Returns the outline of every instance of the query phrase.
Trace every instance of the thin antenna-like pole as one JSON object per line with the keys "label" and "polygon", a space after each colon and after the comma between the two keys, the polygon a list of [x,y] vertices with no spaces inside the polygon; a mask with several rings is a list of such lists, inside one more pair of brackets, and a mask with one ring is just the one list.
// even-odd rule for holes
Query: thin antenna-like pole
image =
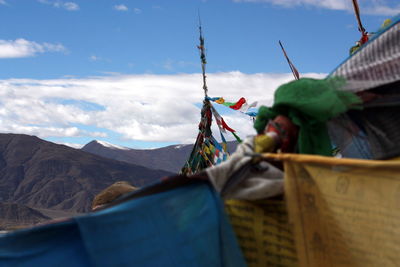
{"label": "thin antenna-like pole", "polygon": [[205,52],[204,38],[202,32],[202,26],[201,22],[200,13],[199,14],[199,31],[200,35],[199,39],[200,43],[198,47],[198,48],[200,51],[200,55],[202,70],[203,84],[203,88],[205,96],[206,98],[208,95],[208,89],[206,81],[206,64],[207,64]]}
{"label": "thin antenna-like pole", "polygon": [[360,11],[359,6],[357,0],[352,0],[355,13],[358,24],[358,28],[361,33],[365,33],[366,30],[365,29],[362,24],[360,15]]}
{"label": "thin antenna-like pole", "polygon": [[361,43],[361,45],[367,42],[369,38],[368,39],[368,34],[362,24],[360,15],[360,11],[359,6],[357,0],[352,0],[353,5],[356,17],[358,24],[358,30],[361,32],[362,36],[360,41]]}
{"label": "thin antenna-like pole", "polygon": [[293,74],[295,79],[298,80],[300,79],[300,77],[299,73],[295,67],[290,60],[280,40],[279,39],[279,43],[282,50],[286,59],[291,70]]}

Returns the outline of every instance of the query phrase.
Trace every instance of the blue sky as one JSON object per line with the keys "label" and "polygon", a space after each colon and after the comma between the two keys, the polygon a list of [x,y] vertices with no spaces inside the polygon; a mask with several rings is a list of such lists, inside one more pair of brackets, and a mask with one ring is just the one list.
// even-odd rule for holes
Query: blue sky
{"label": "blue sky", "polygon": [[[278,46],[278,40],[282,40],[291,59],[300,72],[307,76],[321,78],[347,58],[349,49],[360,37],[350,0],[208,0],[128,1],[106,0],[84,1],[30,0],[0,0],[0,100],[0,132],[8,132],[32,134],[51,141],[78,146],[96,138],[128,147],[156,147],[170,144],[191,142],[196,134],[199,112],[198,104],[202,100],[200,69],[198,54],[198,15],[200,11],[206,43],[208,63],[207,67],[210,95],[221,96],[232,102],[242,96],[262,104],[271,104],[274,89],[293,78]],[[364,27],[369,31],[377,30],[384,20],[400,13],[400,3],[396,0],[365,0],[360,2]],[[243,135],[252,133],[251,123],[246,117],[219,108],[230,125]]]}

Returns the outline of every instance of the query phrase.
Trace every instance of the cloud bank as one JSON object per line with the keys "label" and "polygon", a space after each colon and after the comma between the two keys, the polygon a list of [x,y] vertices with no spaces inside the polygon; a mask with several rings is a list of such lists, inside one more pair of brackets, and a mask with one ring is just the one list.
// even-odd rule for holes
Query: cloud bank
{"label": "cloud bank", "polygon": [[[310,6],[320,8],[335,10],[343,10],[353,12],[353,8],[351,0],[233,0],[234,2],[241,3],[266,3],[287,8],[294,8],[300,6]],[[400,3],[389,5],[388,6],[387,1],[381,0],[362,0],[364,1],[359,1],[359,3],[362,14],[392,16],[396,15],[400,13]]]}
{"label": "cloud bank", "polygon": [[[201,84],[201,74],[157,75],[144,75],[119,75],[78,79],[35,80],[29,79],[14,79],[0,80],[0,132],[24,133],[38,136],[42,138],[55,137],[105,137],[109,131],[119,134],[125,139],[143,141],[189,143],[193,142],[196,135],[200,116],[200,106],[204,96]],[[278,86],[293,79],[291,74],[246,74],[238,72],[208,74],[209,96],[222,96],[229,102],[237,101],[242,95],[252,102],[257,100],[261,104],[271,104],[273,100],[273,93]],[[251,121],[248,116],[236,112],[232,114],[229,110],[223,115],[228,124],[243,137],[249,134],[254,134]],[[310,73],[305,75],[309,77],[323,78],[325,74]],[[93,131],[87,129],[98,129]]]}
{"label": "cloud bank", "polygon": [[18,58],[35,56],[36,54],[48,52],[65,52],[66,50],[64,46],[60,44],[42,43],[41,44],[33,41],[29,41],[24,39],[18,39],[14,40],[0,40],[0,58]]}

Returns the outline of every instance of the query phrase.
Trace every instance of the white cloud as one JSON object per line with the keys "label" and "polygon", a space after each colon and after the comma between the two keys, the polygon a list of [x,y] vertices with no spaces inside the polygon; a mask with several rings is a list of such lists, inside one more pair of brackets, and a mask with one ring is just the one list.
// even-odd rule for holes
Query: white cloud
{"label": "white cloud", "polygon": [[[344,10],[348,11],[353,12],[353,8],[351,0],[232,0],[235,2],[262,3],[266,3],[287,8],[294,8],[298,6],[312,6],[320,8],[335,10]],[[365,0],[363,1],[359,1],[359,3],[362,14],[391,16],[396,15],[400,13],[400,4],[393,5],[395,4],[388,5],[386,0]]]}
{"label": "white cloud", "polygon": [[392,7],[383,5],[378,5],[370,7],[365,8],[363,11],[365,14],[376,15],[394,16],[395,15],[400,14],[400,4],[397,5]]}
{"label": "white cloud", "polygon": [[6,5],[7,4],[5,0],[0,0],[0,5]]}
{"label": "white cloud", "polygon": [[97,56],[93,55],[92,54],[89,58],[90,61],[99,61],[101,58]]}
{"label": "white cloud", "polygon": [[173,65],[174,63],[174,61],[170,59],[168,59],[164,62],[163,66],[165,69],[170,71],[174,69]]}
{"label": "white cloud", "polygon": [[142,13],[142,10],[138,8],[135,8],[133,9],[134,13],[138,14]]}
{"label": "white cloud", "polygon": [[121,4],[119,5],[115,5],[114,8],[115,10],[120,11],[128,11],[128,7],[125,5]]}
{"label": "white cloud", "polygon": [[65,9],[69,11],[76,11],[80,9],[79,5],[74,2],[66,2],[59,0],[38,0],[39,3],[50,5],[57,8],[61,8]]}
{"label": "white cloud", "polygon": [[78,4],[77,4],[73,2],[66,2],[62,4],[63,8],[64,8],[71,11],[79,10],[79,8]]}
{"label": "white cloud", "polygon": [[177,69],[175,68],[181,68],[194,67],[198,66],[198,63],[184,61],[180,60],[180,61],[173,60],[169,58],[167,59],[166,59],[162,65],[163,68],[170,71],[175,70]]}
{"label": "white cloud", "polygon": [[60,44],[42,43],[38,43],[33,41],[29,41],[24,39],[17,39],[15,40],[0,40],[0,58],[13,58],[30,57],[35,55],[39,53],[52,52],[65,52],[66,50],[64,46]]}
{"label": "white cloud", "polygon": [[[43,138],[67,136],[107,136],[101,132],[89,132],[89,128],[98,129],[105,129],[119,133],[125,138],[133,140],[188,143],[193,142],[198,130],[198,126],[200,115],[200,105],[204,96],[201,83],[201,74],[158,75],[142,74],[144,75],[119,75],[80,79],[64,79],[46,80],[16,79],[0,80],[0,132],[8,132],[32,134]],[[257,101],[261,104],[272,104],[274,90],[281,84],[293,79],[291,74],[244,74],[240,72],[208,74],[209,95],[214,97],[221,96],[231,102],[237,101],[242,96],[246,97],[250,102]],[[225,116],[227,123],[243,137],[249,134],[254,134],[252,123],[248,117],[236,112]],[[322,78],[325,74],[308,74],[307,76]],[[85,130],[76,126],[83,125]]]}
{"label": "white cloud", "polygon": [[[95,62],[99,62],[99,61],[108,63],[112,62],[112,60],[108,58],[101,57],[96,55],[92,55],[88,57],[89,61]],[[110,73],[106,73],[104,74],[108,74]]]}

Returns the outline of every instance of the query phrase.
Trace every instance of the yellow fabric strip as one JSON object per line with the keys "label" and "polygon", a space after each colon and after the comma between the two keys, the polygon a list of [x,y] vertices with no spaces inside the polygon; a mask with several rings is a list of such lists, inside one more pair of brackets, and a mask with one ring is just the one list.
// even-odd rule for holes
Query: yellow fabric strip
{"label": "yellow fabric strip", "polygon": [[257,202],[252,202],[237,200],[227,200],[225,203],[225,209],[229,217],[244,255],[247,263],[249,267],[266,266],[297,266],[297,259],[292,231],[288,223],[288,219],[286,207],[284,201],[270,200],[265,200]]}
{"label": "yellow fabric strip", "polygon": [[300,266],[398,266],[400,259],[400,249],[398,245],[400,241],[400,161],[383,161],[348,159],[342,159],[305,155],[277,154],[265,154],[266,158],[283,160],[285,164],[285,197],[287,201],[290,222],[293,226],[299,262]]}
{"label": "yellow fabric strip", "polygon": [[261,155],[267,159],[296,162],[301,163],[318,163],[333,166],[337,165],[350,166],[356,166],[366,168],[385,168],[389,167],[395,169],[400,169],[400,164],[396,159],[390,160],[365,160],[361,159],[339,158],[301,154],[272,153],[265,153]]}

